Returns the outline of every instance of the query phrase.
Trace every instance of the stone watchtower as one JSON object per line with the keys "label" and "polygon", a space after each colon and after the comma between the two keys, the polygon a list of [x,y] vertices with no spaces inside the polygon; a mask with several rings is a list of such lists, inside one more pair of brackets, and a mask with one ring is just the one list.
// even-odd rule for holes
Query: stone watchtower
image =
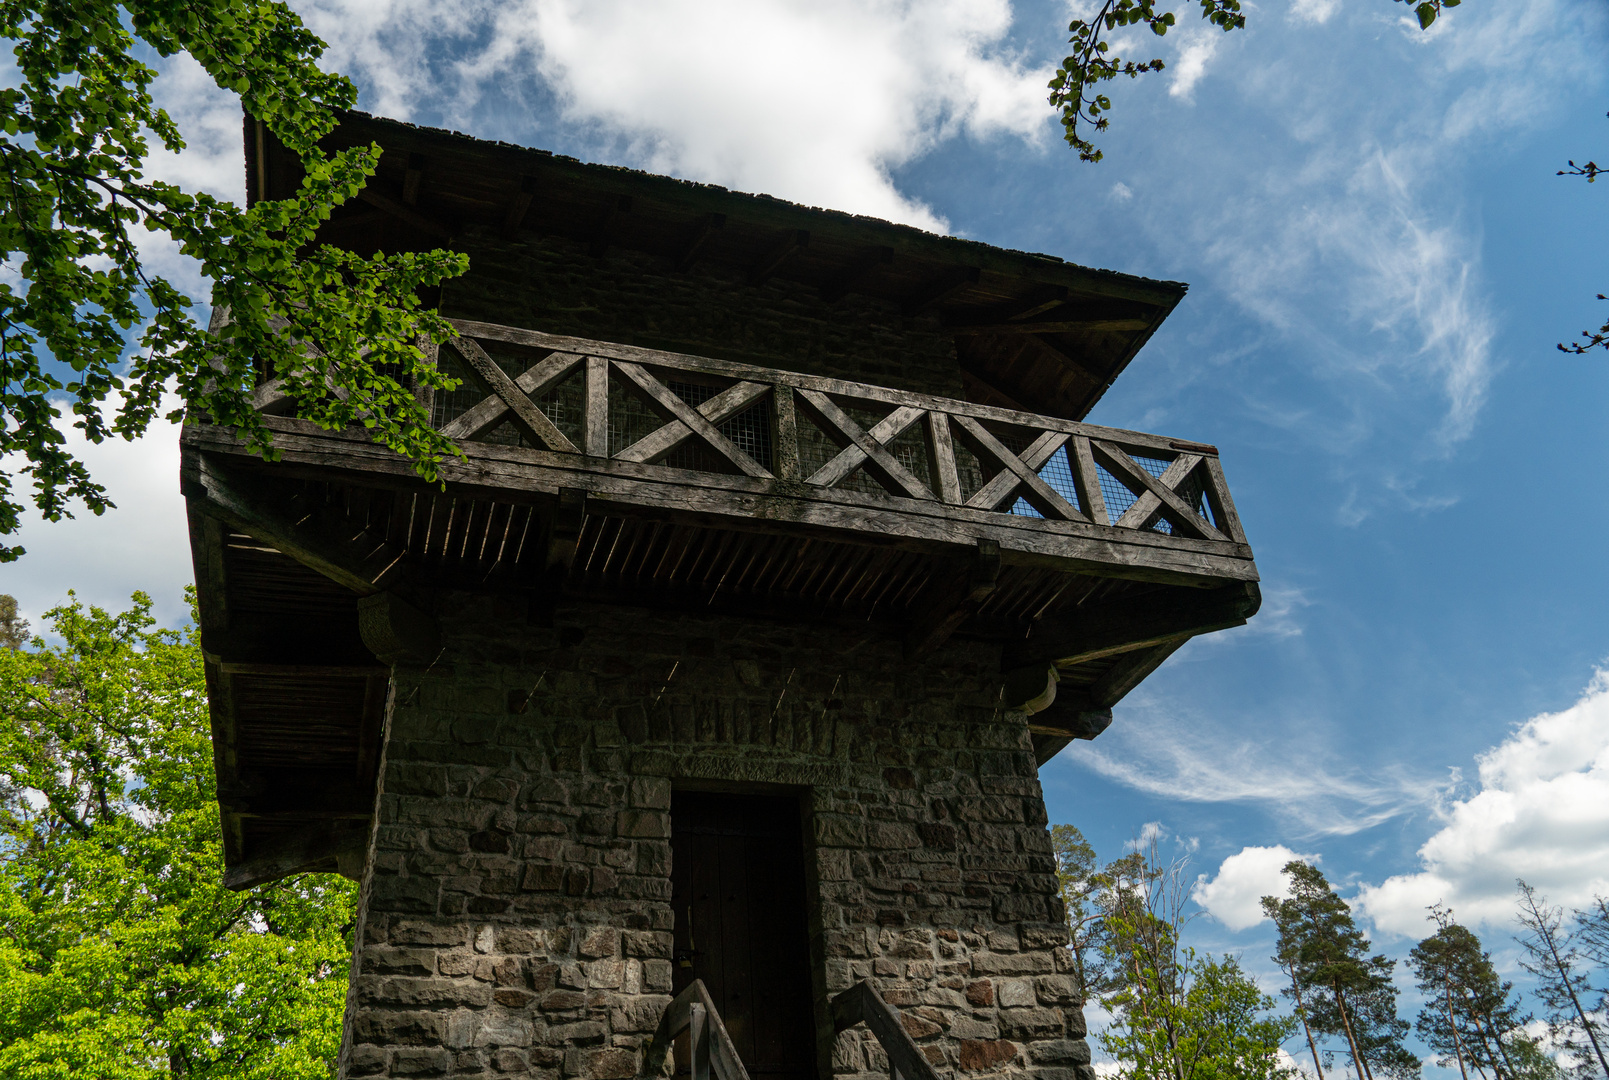
{"label": "stone watchtower", "polygon": [[[308,870],[337,870],[362,881],[341,1076],[630,1077],[676,1068],[730,1080],[889,1076],[1092,1078],[1036,769],[1071,741],[1101,733],[1115,703],[1191,636],[1243,623],[1258,607],[1257,574],[1213,446],[1080,422],[1186,289],[870,220],[351,114],[329,142],[384,146],[378,177],[324,228],[325,239],[360,252],[451,246],[470,253],[471,273],[444,286],[438,303],[462,335],[437,357],[464,382],[428,402],[434,423],[464,448],[434,488],[357,430],[330,433],[296,418],[270,380],[258,392],[284,456],[272,465],[245,454],[229,429],[203,423],[185,430],[182,469],[199,590],[229,882],[237,888]],[[299,163],[251,122],[246,141],[250,198],[278,198],[299,183]]]}

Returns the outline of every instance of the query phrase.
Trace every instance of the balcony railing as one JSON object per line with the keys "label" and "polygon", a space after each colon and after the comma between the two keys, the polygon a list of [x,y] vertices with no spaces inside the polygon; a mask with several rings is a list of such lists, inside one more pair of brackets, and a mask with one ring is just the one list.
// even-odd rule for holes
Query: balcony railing
{"label": "balcony railing", "polygon": [[1064,568],[1162,580],[1255,580],[1256,573],[1215,447],[829,378],[484,323],[454,321],[460,335],[440,351],[439,363],[463,379],[459,388],[428,401],[434,425],[461,445],[487,484],[537,469],[539,489],[579,488],[603,503],[861,532],[869,538],[923,545],[996,541],[1006,557]]}

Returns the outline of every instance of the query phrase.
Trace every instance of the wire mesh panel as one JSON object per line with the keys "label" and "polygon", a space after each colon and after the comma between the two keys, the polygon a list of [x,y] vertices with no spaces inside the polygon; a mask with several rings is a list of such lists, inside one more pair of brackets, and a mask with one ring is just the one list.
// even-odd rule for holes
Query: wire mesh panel
{"label": "wire mesh panel", "polygon": [[[801,411],[798,424],[800,469],[802,476],[807,478],[831,461],[848,444],[839,436],[830,436],[806,411]],[[890,494],[889,490],[862,466],[833,486],[835,490],[881,495]],[[839,407],[864,430],[869,430],[884,419],[887,410],[881,413],[871,411],[862,406],[839,403]],[[910,463],[902,458],[900,462],[910,468]]]}
{"label": "wire mesh panel", "polygon": [[[737,447],[768,470],[773,468],[770,406],[768,402],[761,401],[718,425],[717,430]],[[705,469],[701,462],[713,459],[721,463],[715,471],[729,471],[728,463],[699,440],[693,439],[685,442],[663,460],[663,464],[678,468]],[[666,386],[692,408],[696,409],[722,390],[711,385],[667,379]]]}
{"label": "wire mesh panel", "polygon": [[[1048,460],[1037,470],[1037,474],[1054,490],[1082,513],[1088,514],[1088,509],[1079,499],[1071,463],[1068,457],[1068,447],[1064,446],[1054,452]],[[1027,500],[1019,496],[1011,508],[1013,514],[1030,517],[1044,517]]]}

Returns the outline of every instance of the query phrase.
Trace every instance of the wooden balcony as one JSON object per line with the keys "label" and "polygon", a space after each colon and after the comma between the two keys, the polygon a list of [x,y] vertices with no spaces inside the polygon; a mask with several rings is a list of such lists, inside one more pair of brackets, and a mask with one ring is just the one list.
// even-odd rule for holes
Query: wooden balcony
{"label": "wooden balcony", "polygon": [[1031,720],[1044,757],[1074,737],[1093,737],[1110,718],[1109,708],[1192,635],[1241,624],[1257,609],[1257,572],[1214,447],[834,379],[481,323],[464,322],[437,360],[464,381],[427,402],[435,423],[464,454],[443,466],[444,487],[420,483],[408,462],[369,441],[361,429],[332,433],[295,418],[273,383],[259,390],[281,460],[267,464],[247,454],[228,429],[204,424],[186,428],[182,455],[212,692],[230,865],[254,865],[237,883],[310,864],[308,851],[346,850],[368,812],[386,670],[377,660],[430,662],[440,650],[431,616],[444,587],[496,592],[543,622],[563,603],[600,603],[843,623],[898,637],[913,660],[957,634],[1001,645],[1007,704],[1037,696],[1050,666],[1060,674],[1055,708]]}

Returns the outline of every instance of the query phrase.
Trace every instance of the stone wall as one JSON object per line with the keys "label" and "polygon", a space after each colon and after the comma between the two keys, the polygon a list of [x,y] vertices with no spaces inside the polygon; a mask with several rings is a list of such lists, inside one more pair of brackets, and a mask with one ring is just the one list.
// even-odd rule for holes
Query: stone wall
{"label": "stone wall", "polygon": [[891,304],[855,293],[827,305],[813,288],[774,278],[758,287],[710,265],[697,263],[679,272],[669,259],[618,249],[593,257],[586,245],[550,236],[510,239],[472,228],[456,244],[470,255],[470,273],[443,286],[442,314],[543,331],[689,353],[954,398],[964,397],[953,341],[933,315],[906,318]]}
{"label": "stone wall", "polygon": [[447,649],[430,668],[397,670],[355,961],[342,1076],[634,1077],[671,990],[670,803],[672,789],[726,783],[802,794],[814,837],[805,849],[821,1075],[886,1078],[886,1059],[863,1027],[832,1039],[822,1001],[861,979],[871,979],[943,1075],[1093,1080],[1069,963],[1040,788],[1023,717],[999,710],[996,650],[959,642],[921,665],[904,664],[897,643],[846,630],[591,607],[560,608],[554,629],[533,628],[511,601],[463,594],[442,599]]}

